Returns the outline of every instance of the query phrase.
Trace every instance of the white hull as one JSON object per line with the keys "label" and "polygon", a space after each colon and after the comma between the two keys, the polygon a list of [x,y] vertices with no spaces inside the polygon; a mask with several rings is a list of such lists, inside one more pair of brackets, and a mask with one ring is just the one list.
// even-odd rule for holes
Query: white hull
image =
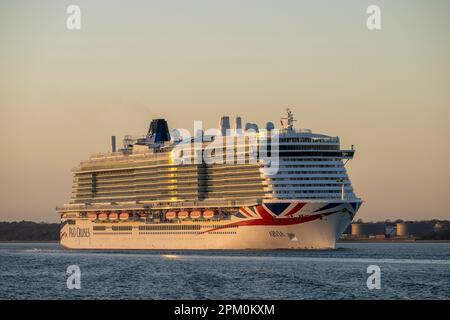
{"label": "white hull", "polygon": [[[262,206],[247,209],[246,213],[250,212],[248,216],[234,216],[227,220],[205,221],[191,221],[187,220],[176,223],[147,224],[140,221],[118,222],[93,222],[86,219],[77,219],[75,224],[63,224],[61,231],[61,246],[72,249],[166,249],[170,250],[187,249],[191,250],[226,249],[324,249],[335,248],[336,242],[351,222],[359,207],[360,203],[339,202],[341,203],[316,202],[305,204],[293,214],[286,214],[287,210],[278,215],[274,215],[270,210],[265,211]],[[146,227],[157,228],[157,227],[180,228],[176,230],[156,230],[146,231],[142,229]],[[122,226],[127,225],[131,230],[112,230],[112,226]],[[104,231],[94,231],[94,226],[106,226]],[[291,208],[300,203],[291,203]],[[199,227],[196,232],[194,227]]]}

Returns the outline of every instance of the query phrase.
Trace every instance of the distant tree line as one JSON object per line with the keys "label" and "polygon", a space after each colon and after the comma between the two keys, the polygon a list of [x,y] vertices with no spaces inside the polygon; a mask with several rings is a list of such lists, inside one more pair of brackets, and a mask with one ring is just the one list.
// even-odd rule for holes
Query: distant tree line
{"label": "distant tree line", "polygon": [[27,221],[23,221],[19,222],[0,222],[0,241],[59,241],[59,235],[60,225],[57,223],[39,223]]}
{"label": "distant tree line", "polygon": [[427,240],[450,240],[450,229],[445,229],[447,230],[441,230],[436,232],[432,232],[427,234],[422,237],[422,239]]}

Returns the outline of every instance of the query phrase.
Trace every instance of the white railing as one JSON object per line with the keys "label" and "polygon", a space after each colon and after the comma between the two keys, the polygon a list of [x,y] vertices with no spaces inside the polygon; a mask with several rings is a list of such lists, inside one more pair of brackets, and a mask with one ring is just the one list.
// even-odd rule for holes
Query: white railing
{"label": "white railing", "polygon": [[107,208],[112,209],[128,209],[132,208],[141,209],[155,209],[168,207],[173,208],[177,207],[181,208],[202,207],[232,207],[256,205],[262,203],[262,200],[258,199],[254,199],[250,200],[218,200],[196,201],[163,202],[157,202],[149,203],[151,202],[141,203],[140,202],[125,204],[110,203],[94,204],[96,203],[88,204],[68,204],[56,207],[56,211],[75,210],[84,210],[88,209],[93,210],[99,210]]}

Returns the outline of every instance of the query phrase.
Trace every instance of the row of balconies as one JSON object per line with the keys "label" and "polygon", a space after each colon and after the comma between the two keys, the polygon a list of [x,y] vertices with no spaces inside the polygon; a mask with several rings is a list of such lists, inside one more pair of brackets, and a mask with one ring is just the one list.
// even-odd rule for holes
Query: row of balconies
{"label": "row of balconies", "polygon": [[307,174],[302,174],[282,173],[278,173],[266,176],[268,177],[266,178],[293,178],[291,179],[300,178],[316,178],[314,179],[321,178],[331,178],[335,179],[342,178],[348,179],[348,177],[346,173],[326,173],[328,174],[310,172]]}
{"label": "row of balconies", "polygon": [[156,200],[167,197],[167,198],[184,196],[182,197],[191,196],[195,198],[198,195],[205,195],[203,194],[222,196],[239,194],[247,196],[250,194],[263,194],[269,192],[269,188],[261,186],[256,188],[254,186],[250,187],[234,187],[229,189],[223,188],[219,190],[221,188],[200,188],[194,192],[186,192],[183,190],[173,190],[165,192],[156,192],[141,194],[137,192],[132,193],[128,192],[111,194],[113,193],[104,194],[80,193],[76,193],[71,196],[71,200],[87,200],[92,199],[106,201],[109,199],[112,201],[122,201],[118,199],[138,199],[153,198]]}
{"label": "row of balconies", "polygon": [[[246,174],[236,175],[216,174],[212,176],[203,174],[187,177],[166,177],[166,179],[161,181],[155,180],[154,177],[148,177],[145,179],[116,180],[106,181],[98,181],[94,184],[96,188],[105,188],[128,187],[137,187],[142,186],[180,184],[191,183],[195,183],[209,181],[213,183],[219,183],[231,181],[239,182],[241,180],[258,182],[264,180],[258,172],[250,175]],[[87,182],[73,182],[73,188],[86,189],[92,189],[93,181]],[[136,181],[140,182],[142,183],[136,183]]]}
{"label": "row of balconies", "polygon": [[[298,186],[294,187],[290,186],[269,186],[269,188],[275,192],[294,191],[310,192],[311,191],[328,191],[333,192],[337,191],[341,192],[342,188],[341,186],[331,187],[327,186],[321,187],[305,187],[299,188]],[[353,190],[354,189],[350,186],[346,186],[345,188],[344,186],[344,191],[352,192]]]}
{"label": "row of balconies", "polygon": [[[150,190],[163,189],[172,186],[178,188],[182,188],[186,186],[193,185],[191,186],[204,185],[212,186],[219,185],[217,186],[230,185],[236,186],[249,184],[252,185],[265,183],[265,180],[259,177],[251,179],[247,178],[233,179],[226,178],[222,179],[216,179],[212,180],[204,179],[194,179],[187,181],[180,181],[172,182],[168,181],[162,182],[146,183],[142,184],[110,185],[96,184],[95,188],[96,192],[117,190],[129,189],[129,192],[132,192],[138,188],[144,190],[145,187],[150,187],[149,191]],[[94,187],[92,185],[80,186],[74,185],[73,188],[75,190],[86,190],[90,192]],[[161,186],[160,188],[156,188],[153,186]]]}
{"label": "row of balconies", "polygon": [[77,195],[86,195],[98,197],[107,196],[113,196],[128,195],[132,194],[138,196],[141,194],[174,194],[185,193],[192,189],[196,191],[190,193],[201,192],[214,192],[217,190],[223,191],[234,190],[242,191],[249,190],[259,190],[263,189],[265,185],[261,184],[257,185],[253,184],[221,184],[223,185],[211,184],[212,185],[207,184],[207,185],[178,186],[171,188],[164,187],[164,188],[143,189],[135,190],[137,189],[121,190],[105,190],[105,191],[97,189],[94,193],[90,190],[82,191],[84,190],[77,190],[73,193]]}

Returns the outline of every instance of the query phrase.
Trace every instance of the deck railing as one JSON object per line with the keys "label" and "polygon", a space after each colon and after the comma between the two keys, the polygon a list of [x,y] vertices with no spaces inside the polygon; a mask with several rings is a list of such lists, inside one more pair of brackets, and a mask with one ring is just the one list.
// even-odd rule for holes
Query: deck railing
{"label": "deck railing", "polygon": [[139,202],[123,204],[121,203],[102,203],[80,204],[68,204],[61,206],[57,206],[55,210],[60,211],[89,210],[100,210],[107,208],[108,210],[123,209],[135,210],[142,209],[178,208],[191,208],[198,207],[196,208],[221,207],[235,207],[256,205],[262,203],[262,200],[258,199],[253,199],[251,200],[219,200],[197,201],[162,202]]}

